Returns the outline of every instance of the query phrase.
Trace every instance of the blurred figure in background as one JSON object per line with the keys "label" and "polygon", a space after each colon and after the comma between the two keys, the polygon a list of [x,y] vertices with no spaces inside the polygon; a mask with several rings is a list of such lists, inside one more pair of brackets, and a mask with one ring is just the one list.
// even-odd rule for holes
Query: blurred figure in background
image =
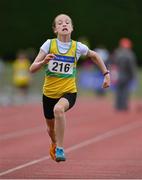
{"label": "blurred figure in background", "polygon": [[119,42],[119,46],[114,52],[112,58],[113,58],[113,62],[115,66],[115,73],[117,69],[117,73],[116,87],[115,96],[115,108],[118,110],[125,110],[123,111],[129,110],[129,106],[130,90],[130,86],[133,80],[136,79],[136,57],[132,49],[132,42],[130,39],[126,38],[122,38]]}
{"label": "blurred figure in background", "polygon": [[26,49],[26,52],[27,56],[31,63],[33,62],[35,58],[37,53],[35,48],[31,47],[30,47]]}
{"label": "blurred figure in background", "polygon": [[27,96],[30,84],[31,77],[30,76],[29,69],[30,65],[30,61],[27,57],[27,53],[26,55],[25,51],[22,50],[17,53],[17,57],[15,61],[14,60],[13,69],[13,84],[17,91],[18,90],[19,95],[24,97]]}

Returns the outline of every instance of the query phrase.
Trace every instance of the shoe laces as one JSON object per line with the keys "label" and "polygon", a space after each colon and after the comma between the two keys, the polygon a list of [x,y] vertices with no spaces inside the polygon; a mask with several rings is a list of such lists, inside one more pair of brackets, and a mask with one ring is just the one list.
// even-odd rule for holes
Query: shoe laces
{"label": "shoe laces", "polygon": [[57,153],[62,154],[64,154],[64,150],[62,149],[57,148]]}

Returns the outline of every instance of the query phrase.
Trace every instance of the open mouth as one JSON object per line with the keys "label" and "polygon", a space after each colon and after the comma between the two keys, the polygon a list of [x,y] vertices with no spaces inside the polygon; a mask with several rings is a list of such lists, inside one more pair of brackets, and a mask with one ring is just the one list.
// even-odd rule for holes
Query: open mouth
{"label": "open mouth", "polygon": [[63,28],[62,31],[68,31],[68,29],[67,28]]}

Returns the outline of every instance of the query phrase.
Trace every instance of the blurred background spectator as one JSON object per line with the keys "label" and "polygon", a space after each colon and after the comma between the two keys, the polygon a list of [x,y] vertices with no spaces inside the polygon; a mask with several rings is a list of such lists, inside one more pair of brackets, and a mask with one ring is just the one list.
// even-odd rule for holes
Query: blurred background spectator
{"label": "blurred background spectator", "polygon": [[[132,47],[133,45],[131,40],[127,38],[124,38],[120,39],[118,48],[116,48],[112,56],[113,60],[112,68],[112,72],[113,73],[115,73],[115,86],[116,90],[115,91],[115,108],[118,110],[125,110],[125,111],[129,109],[129,102],[132,88],[135,84],[136,80],[137,72],[136,57],[134,52],[132,49]],[[112,79],[114,75],[112,74],[112,75]],[[113,69],[114,68],[116,69]]]}
{"label": "blurred background spectator", "polygon": [[24,50],[20,50],[17,54],[16,59],[13,63],[13,82],[14,88],[16,92],[17,96],[18,94],[22,97],[24,97],[24,99],[27,97],[30,85],[31,79],[31,78],[29,70],[30,65],[30,61],[27,56],[26,52]]}

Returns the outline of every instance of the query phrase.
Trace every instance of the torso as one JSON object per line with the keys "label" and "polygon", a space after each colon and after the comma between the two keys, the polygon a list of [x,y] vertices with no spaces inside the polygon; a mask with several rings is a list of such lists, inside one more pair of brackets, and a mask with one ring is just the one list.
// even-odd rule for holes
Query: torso
{"label": "torso", "polygon": [[48,97],[53,98],[60,98],[63,94],[68,93],[72,93],[77,92],[76,83],[75,76],[76,78],[76,62],[77,64],[76,55],[76,41],[71,40],[70,46],[67,50],[62,44],[64,51],[64,53],[61,53],[59,48],[58,47],[57,41],[56,39],[52,39],[51,41],[49,53],[51,53],[55,54],[56,58],[52,60],[50,60],[48,64],[45,67],[45,79],[43,89],[43,94]]}

